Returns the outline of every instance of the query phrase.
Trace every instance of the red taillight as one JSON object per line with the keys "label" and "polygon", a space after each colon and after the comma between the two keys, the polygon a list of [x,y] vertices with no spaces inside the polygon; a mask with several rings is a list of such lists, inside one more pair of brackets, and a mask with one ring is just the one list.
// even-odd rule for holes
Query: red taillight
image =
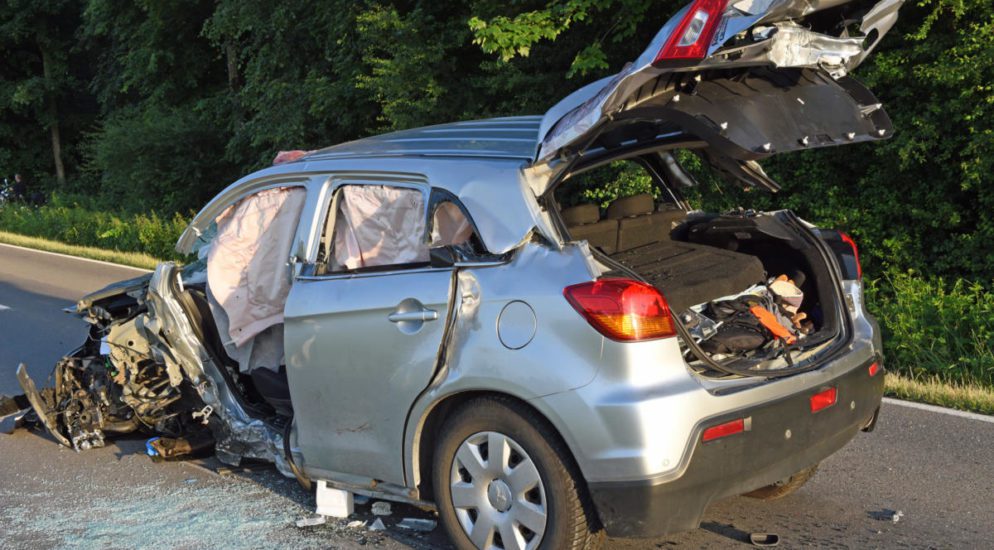
{"label": "red taillight", "polygon": [[675,326],[667,302],[657,289],[647,284],[635,280],[619,278],[609,278],[570,286],[564,289],[564,296],[575,309],[598,331],[609,338],[621,341],[638,341],[675,336]]}
{"label": "red taillight", "polygon": [[710,427],[704,430],[702,437],[702,441],[706,443],[713,440],[744,432],[746,428],[746,420],[742,418]]}
{"label": "red taillight", "polygon": [[833,387],[822,391],[810,397],[810,408],[812,413],[815,413],[825,409],[833,405],[837,402],[837,389]]}
{"label": "red taillight", "polygon": [[839,234],[842,241],[847,244],[851,247],[852,251],[855,261],[857,273],[857,277],[861,279],[862,275],[862,271],[860,262],[859,257],[858,248],[855,242],[849,235],[845,233],[840,231]]}
{"label": "red taillight", "polygon": [[881,368],[880,364],[878,362],[874,362],[869,366],[868,371],[870,377],[873,377],[880,372]]}
{"label": "red taillight", "polygon": [[727,4],[727,0],[694,0],[685,15],[669,38],[656,56],[654,63],[672,60],[688,60],[703,59],[707,54],[710,44]]}

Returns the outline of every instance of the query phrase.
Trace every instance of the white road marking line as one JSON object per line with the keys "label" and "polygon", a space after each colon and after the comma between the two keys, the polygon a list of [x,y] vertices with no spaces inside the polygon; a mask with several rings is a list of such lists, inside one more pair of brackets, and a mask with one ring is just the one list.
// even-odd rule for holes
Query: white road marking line
{"label": "white road marking line", "polygon": [[6,306],[2,304],[0,304],[0,311],[8,310],[12,309],[8,306]]}
{"label": "white road marking line", "polygon": [[994,416],[957,410],[938,406],[907,401],[886,397],[882,399],[885,403],[943,414],[990,423],[994,424]]}
{"label": "white road marking line", "polygon": [[111,262],[86,258],[59,253],[25,247],[3,243],[0,243],[0,247],[8,247],[41,254],[45,254],[57,256],[79,261],[101,264],[119,268],[133,270],[148,273],[152,271],[144,269]]}

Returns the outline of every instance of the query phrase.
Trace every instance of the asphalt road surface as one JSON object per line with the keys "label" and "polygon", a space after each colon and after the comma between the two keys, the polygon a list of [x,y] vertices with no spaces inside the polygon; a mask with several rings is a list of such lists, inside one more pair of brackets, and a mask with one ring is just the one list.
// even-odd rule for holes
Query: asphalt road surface
{"label": "asphalt road surface", "polygon": [[[356,505],[356,517],[306,529],[296,528],[295,521],[313,513],[313,496],[266,467],[225,472],[217,461],[154,463],[145,455],[143,439],[120,440],[104,448],[80,453],[62,448],[43,433],[22,431],[0,437],[0,544],[4,548],[211,548],[329,547],[438,548],[447,546],[441,527],[428,534],[412,533],[395,526],[404,517],[432,517],[426,512],[395,503],[383,533],[348,525],[351,520],[371,523],[370,504]],[[840,452],[826,460],[813,480],[799,492],[776,502],[762,502],[741,497],[713,504],[699,530],[652,540],[610,540],[608,547],[631,549],[676,547],[699,548],[745,547],[749,532],[777,532],[782,547],[867,548],[974,548],[994,546],[994,422],[911,407],[897,402],[886,402],[876,432],[860,435]],[[81,321],[60,311],[81,295],[113,281],[136,276],[137,270],[0,245],[0,393],[19,393],[14,374],[18,361],[24,361],[40,385],[59,356],[82,342],[86,328]],[[903,513],[896,522],[891,519],[899,511]]]}

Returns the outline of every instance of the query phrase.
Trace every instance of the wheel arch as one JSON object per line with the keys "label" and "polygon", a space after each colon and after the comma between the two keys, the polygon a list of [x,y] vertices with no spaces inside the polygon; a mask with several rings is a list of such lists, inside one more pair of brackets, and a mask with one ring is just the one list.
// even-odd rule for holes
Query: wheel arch
{"label": "wheel arch", "polygon": [[[434,502],[432,482],[432,465],[436,443],[441,426],[449,413],[465,403],[478,398],[496,398],[510,402],[529,410],[545,424],[557,438],[567,452],[566,460],[570,461],[577,471],[581,471],[579,467],[572,447],[559,428],[551,418],[529,401],[508,393],[490,390],[466,390],[446,396],[436,402],[421,415],[421,420],[416,427],[411,458],[412,485],[421,500]],[[586,492],[586,480],[582,483]]]}

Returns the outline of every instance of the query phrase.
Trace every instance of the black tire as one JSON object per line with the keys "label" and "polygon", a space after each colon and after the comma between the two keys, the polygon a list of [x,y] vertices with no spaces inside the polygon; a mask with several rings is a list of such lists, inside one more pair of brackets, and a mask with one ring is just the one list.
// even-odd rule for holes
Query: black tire
{"label": "black tire", "polygon": [[817,472],[818,464],[800,471],[785,479],[744,494],[743,496],[764,500],[774,500],[782,498],[795,492],[807,483],[814,475]]}
{"label": "black tire", "polygon": [[604,535],[585,489],[584,482],[568,451],[558,435],[544,419],[532,410],[509,399],[497,397],[484,397],[466,402],[452,412],[442,426],[433,457],[433,489],[441,521],[450,538],[457,548],[468,550],[476,548],[458,519],[450,485],[456,453],[464,443],[484,432],[495,432],[509,438],[520,447],[535,466],[544,490],[546,517],[545,529],[538,547],[544,549],[598,549],[603,543]]}

